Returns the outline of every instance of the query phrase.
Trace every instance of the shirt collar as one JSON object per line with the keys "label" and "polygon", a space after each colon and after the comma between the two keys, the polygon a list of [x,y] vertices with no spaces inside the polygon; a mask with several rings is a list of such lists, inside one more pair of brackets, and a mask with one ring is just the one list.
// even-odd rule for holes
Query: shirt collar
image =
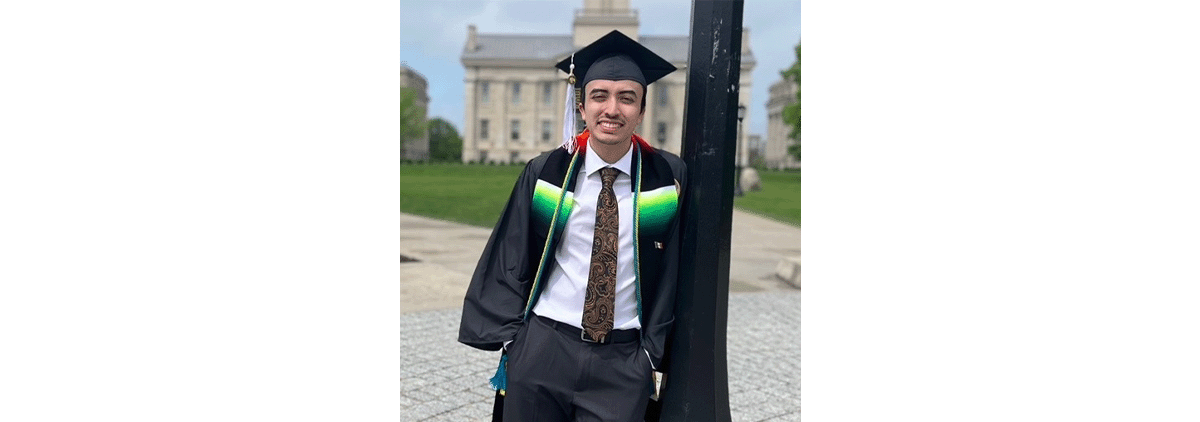
{"label": "shirt collar", "polygon": [[594,150],[590,141],[587,145],[588,152],[584,157],[585,161],[584,166],[585,172],[585,176],[589,176],[605,167],[613,167],[619,170],[626,175],[632,175],[631,171],[633,144],[631,141],[629,148],[625,154],[614,163],[610,164],[605,162]]}

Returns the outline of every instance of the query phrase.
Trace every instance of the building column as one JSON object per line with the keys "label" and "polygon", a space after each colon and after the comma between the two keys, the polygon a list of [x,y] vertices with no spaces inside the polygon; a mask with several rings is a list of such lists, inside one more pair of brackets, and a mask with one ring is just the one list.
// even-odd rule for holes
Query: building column
{"label": "building column", "polygon": [[476,107],[475,93],[477,84],[477,70],[475,71],[468,69],[466,77],[464,80],[465,92],[464,114],[462,138],[462,153],[461,162],[466,163],[472,160],[478,155],[477,148],[478,137],[476,123],[478,117]]}

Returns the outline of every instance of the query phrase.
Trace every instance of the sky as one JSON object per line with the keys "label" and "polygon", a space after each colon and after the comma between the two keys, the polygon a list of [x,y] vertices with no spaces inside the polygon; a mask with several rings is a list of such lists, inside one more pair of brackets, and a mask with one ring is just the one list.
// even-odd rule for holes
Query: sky
{"label": "sky", "polygon": [[[466,38],[468,25],[475,24],[479,33],[571,35],[574,10],[584,7],[582,0],[401,0],[401,61],[427,78],[430,101],[428,118],[441,117],[452,123],[461,133],[464,107],[464,72],[460,57]],[[766,135],[766,104],[769,85],[781,79],[778,73],[795,62],[794,46],[800,42],[800,0],[752,0],[745,2],[743,26],[750,30],[750,46],[757,63],[752,73],[753,81],[747,131],[752,134]],[[686,0],[630,0],[630,7],[638,10],[641,35],[687,35],[690,31],[691,2]]]}

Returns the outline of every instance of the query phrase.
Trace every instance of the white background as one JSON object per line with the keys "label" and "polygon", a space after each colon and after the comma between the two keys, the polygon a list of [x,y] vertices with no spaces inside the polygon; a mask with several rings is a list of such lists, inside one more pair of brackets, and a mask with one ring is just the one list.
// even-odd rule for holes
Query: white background
{"label": "white background", "polygon": [[1133,3],[1058,1],[965,2],[963,1],[807,1],[804,16],[804,195],[803,400],[805,421],[998,421],[1195,420],[1200,417],[1200,335],[1200,165],[1200,89],[1196,5],[1189,2],[1154,1]]}
{"label": "white background", "polygon": [[[0,7],[0,395],[0,420],[398,420],[398,144],[399,6],[393,3],[222,1],[192,3],[122,2],[9,2]],[[1200,113],[1195,13],[1185,2],[1110,2],[806,1],[802,37],[807,38],[805,146],[804,415],[810,420],[1195,420],[1200,386],[1197,339],[1200,223],[1197,117]]]}
{"label": "white background", "polygon": [[399,420],[398,152],[399,7],[393,2],[236,1],[188,2],[135,1],[5,2],[0,8],[0,284],[0,421],[336,421]]}

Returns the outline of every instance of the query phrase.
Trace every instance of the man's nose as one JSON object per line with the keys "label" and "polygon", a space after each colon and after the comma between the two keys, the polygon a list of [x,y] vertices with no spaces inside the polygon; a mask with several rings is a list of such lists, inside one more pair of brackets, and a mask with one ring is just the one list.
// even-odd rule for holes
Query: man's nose
{"label": "man's nose", "polygon": [[607,117],[616,117],[618,109],[616,106],[617,104],[615,100],[610,99],[603,104],[602,113]]}

